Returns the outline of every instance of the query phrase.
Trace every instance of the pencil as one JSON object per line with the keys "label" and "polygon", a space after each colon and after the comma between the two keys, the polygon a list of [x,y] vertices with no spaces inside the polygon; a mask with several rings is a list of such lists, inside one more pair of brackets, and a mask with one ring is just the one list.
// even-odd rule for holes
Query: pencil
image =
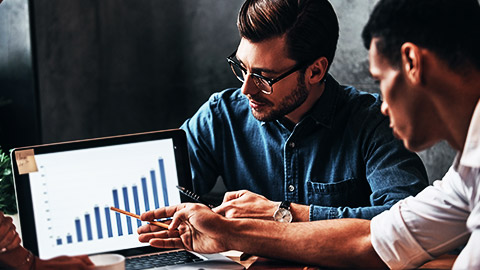
{"label": "pencil", "polygon": [[[123,210],[115,207],[110,207],[111,210],[121,213],[140,220],[140,216]],[[148,221],[149,223],[163,228],[168,229],[169,225],[161,222],[155,221]]]}

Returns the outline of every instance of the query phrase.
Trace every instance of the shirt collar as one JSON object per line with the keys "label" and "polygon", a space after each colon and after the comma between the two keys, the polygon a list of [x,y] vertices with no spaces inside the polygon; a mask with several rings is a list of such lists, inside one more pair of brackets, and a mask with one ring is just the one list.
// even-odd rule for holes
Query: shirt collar
{"label": "shirt collar", "polygon": [[470,124],[468,131],[463,153],[459,154],[459,165],[466,166],[474,168],[480,168],[480,100],[479,100],[474,111]]}
{"label": "shirt collar", "polygon": [[324,92],[314,105],[310,111],[307,117],[311,117],[315,120],[317,124],[320,124],[328,128],[331,128],[333,122],[335,111],[340,93],[339,89],[340,85],[331,75],[327,74]]}

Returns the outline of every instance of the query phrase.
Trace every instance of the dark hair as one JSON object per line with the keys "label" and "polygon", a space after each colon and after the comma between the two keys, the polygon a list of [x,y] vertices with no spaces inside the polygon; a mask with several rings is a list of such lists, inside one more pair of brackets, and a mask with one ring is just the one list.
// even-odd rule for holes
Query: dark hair
{"label": "dark hair", "polygon": [[478,0],[381,0],[376,5],[362,33],[364,45],[368,50],[373,38],[379,38],[376,44],[378,52],[385,57],[393,67],[399,68],[401,63],[401,46],[406,42],[411,42],[432,52],[442,59],[455,71],[467,67],[474,67],[480,70],[480,8]]}
{"label": "dark hair", "polygon": [[327,58],[330,67],[335,54],[339,33],[339,29],[337,17],[330,3],[326,0],[246,0],[239,13],[237,24],[241,37],[253,42],[260,42],[272,38],[279,37],[286,34],[286,42],[288,57],[294,60],[298,63],[311,64],[317,59],[323,56]]}

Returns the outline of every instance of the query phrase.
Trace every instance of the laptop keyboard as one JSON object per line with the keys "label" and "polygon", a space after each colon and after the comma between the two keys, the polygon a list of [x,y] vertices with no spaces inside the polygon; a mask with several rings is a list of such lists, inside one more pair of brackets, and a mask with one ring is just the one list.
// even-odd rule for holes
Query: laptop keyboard
{"label": "laptop keyboard", "polygon": [[126,269],[130,269],[134,270],[139,269],[146,269],[165,266],[183,264],[201,261],[205,260],[199,257],[194,254],[184,250],[180,250],[182,251],[177,251],[165,253],[151,255],[126,259]]}

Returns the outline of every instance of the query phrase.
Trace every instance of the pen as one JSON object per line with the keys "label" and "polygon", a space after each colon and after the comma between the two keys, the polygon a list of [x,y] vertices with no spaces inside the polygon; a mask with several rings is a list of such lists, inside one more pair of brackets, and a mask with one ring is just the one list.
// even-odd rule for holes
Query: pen
{"label": "pen", "polygon": [[195,193],[181,186],[177,186],[179,185],[175,186],[178,188],[181,193],[187,196],[195,201],[199,203],[201,203],[209,207],[209,208],[213,208],[214,207],[213,205],[208,203],[201,199],[201,197]]}
{"label": "pen", "polygon": [[[117,212],[140,220],[140,216],[123,210],[119,209],[115,207],[110,207],[110,210],[116,211]],[[163,228],[168,229],[169,225],[161,222],[155,221],[149,221],[150,224],[158,226]]]}

